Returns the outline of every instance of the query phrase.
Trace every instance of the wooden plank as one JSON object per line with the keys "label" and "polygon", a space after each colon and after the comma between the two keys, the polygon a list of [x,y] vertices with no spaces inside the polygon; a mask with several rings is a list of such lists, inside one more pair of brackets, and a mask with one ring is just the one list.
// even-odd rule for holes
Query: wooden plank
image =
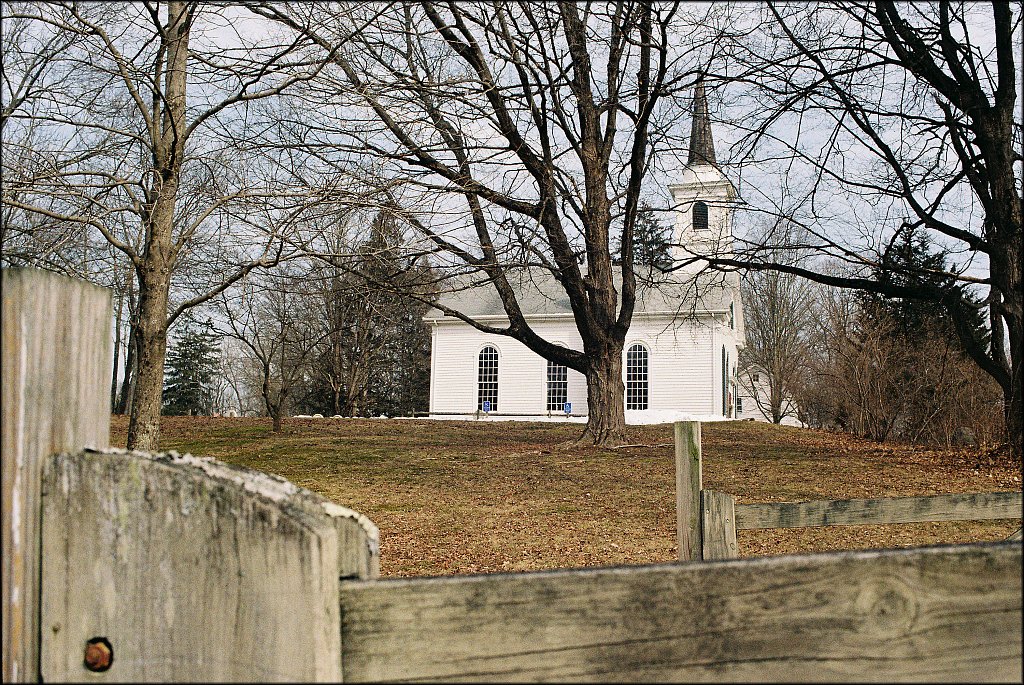
{"label": "wooden plank", "polygon": [[344,681],[442,681],[447,682],[690,681],[1017,681],[1021,680],[1021,546],[1005,542],[970,545],[519,574],[341,583]]}
{"label": "wooden plank", "polygon": [[322,505],[325,513],[331,518],[337,532],[339,553],[338,568],[340,579],[351,579],[372,580],[379,577],[380,569],[379,529],[369,518],[355,511],[325,500]]}
{"label": "wooden plank", "polygon": [[708,490],[701,490],[703,556],[703,560],[732,559],[739,557],[735,525],[734,498],[730,495]]}
{"label": "wooden plank", "polygon": [[703,546],[701,534],[700,495],[702,483],[701,429],[700,422],[692,421],[684,421],[674,423],[676,476],[677,539],[679,560],[684,561],[701,559]]}
{"label": "wooden plank", "polygon": [[736,504],[736,526],[739,530],[840,525],[889,524],[920,522],[1020,518],[1022,510],[1022,492],[992,492],[913,497],[746,504]]}
{"label": "wooden plank", "polygon": [[2,385],[2,410],[0,448],[2,471],[0,566],[2,570],[2,678],[4,682],[38,682],[39,538],[40,475],[44,458],[57,451],[109,445],[109,387],[112,362],[111,299],[109,290],[49,272],[30,269],[3,269],[0,273],[2,294]]}
{"label": "wooden plank", "polygon": [[[45,681],[147,682],[152,681],[340,681],[339,559],[337,517],[327,515],[323,499],[278,477],[191,456],[107,450],[54,456],[44,471],[43,521],[42,674]],[[83,648],[91,638],[107,638],[114,652],[113,666],[103,673],[90,673],[83,667]]]}

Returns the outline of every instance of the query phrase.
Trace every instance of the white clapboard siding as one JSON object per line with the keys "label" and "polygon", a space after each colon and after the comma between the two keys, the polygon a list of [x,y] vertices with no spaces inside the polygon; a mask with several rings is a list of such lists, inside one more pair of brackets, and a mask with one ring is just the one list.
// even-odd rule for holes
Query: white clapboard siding
{"label": "white clapboard siding", "polygon": [[712,337],[710,319],[673,321],[667,317],[645,317],[635,319],[627,336],[626,350],[635,342],[642,342],[649,347],[649,373],[650,411],[676,411],[692,414],[708,414],[712,406],[712,395],[715,385],[713,377],[712,357],[709,351]]}
{"label": "white clapboard siding", "polygon": [[[696,320],[666,316],[636,316],[627,337],[625,349],[638,341],[649,349],[649,412],[627,412],[627,420],[638,423],[665,412],[705,415],[720,412],[720,346],[725,343],[733,360],[737,357],[733,332],[715,336],[709,316]],[[508,337],[486,334],[458,321],[438,321],[434,329],[431,386],[431,411],[437,413],[472,413],[476,411],[478,354],[485,345],[493,345],[499,350],[499,413],[546,414],[546,361],[519,342]],[[582,342],[571,318],[531,322],[539,336],[582,350]],[[569,370],[569,400],[574,414],[587,414],[586,380],[582,374]]]}
{"label": "white clapboard siding", "polygon": [[[483,333],[463,323],[443,321],[436,326],[434,337],[434,355],[431,382],[432,412],[475,412],[477,400],[477,368],[479,351],[488,343],[499,350],[499,393],[498,406],[501,413],[546,414],[546,361],[513,338]],[[582,349],[582,343],[574,322],[570,319],[537,322],[532,324],[537,333],[548,340],[557,341],[574,349]],[[570,369],[569,376],[569,400],[573,406],[573,413],[587,413],[585,377]]]}

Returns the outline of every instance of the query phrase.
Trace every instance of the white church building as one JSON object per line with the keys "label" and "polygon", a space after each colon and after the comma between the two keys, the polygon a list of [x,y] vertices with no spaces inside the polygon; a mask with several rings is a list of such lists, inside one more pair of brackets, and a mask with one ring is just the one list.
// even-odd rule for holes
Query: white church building
{"label": "white church building", "polygon": [[[638,282],[636,306],[622,355],[626,421],[630,424],[659,423],[683,419],[716,420],[737,417],[736,363],[744,338],[738,273],[699,273],[702,264],[696,263],[650,279],[649,286]],[[485,333],[434,308],[424,318],[432,330],[430,409],[431,417],[458,419],[585,420],[588,411],[586,380],[582,374],[544,359],[513,338]],[[682,265],[688,256],[687,247],[698,246],[697,253],[712,247],[723,254],[732,250],[732,214],[738,199],[736,189],[717,166],[703,86],[696,86],[694,98],[694,114],[688,160],[678,183],[669,186],[677,212],[673,240],[673,258]],[[538,268],[509,275],[529,325],[545,340],[581,351],[583,346],[565,292],[549,273]],[[507,325],[508,320],[499,297],[491,284],[442,295],[443,304],[487,325]]]}

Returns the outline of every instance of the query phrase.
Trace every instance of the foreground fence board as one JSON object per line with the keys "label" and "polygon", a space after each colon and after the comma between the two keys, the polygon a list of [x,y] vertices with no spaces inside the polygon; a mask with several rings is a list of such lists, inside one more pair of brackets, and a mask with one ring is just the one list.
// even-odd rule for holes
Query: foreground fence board
{"label": "foreground fence board", "polygon": [[741,530],[777,528],[900,523],[1021,518],[1022,492],[992,492],[913,497],[748,504],[735,505],[736,529]]}
{"label": "foreground fence board", "polygon": [[348,681],[736,681],[979,681],[1021,681],[1021,546],[1010,542],[958,546],[508,575],[342,583],[344,680]]}
{"label": "foreground fence board", "polygon": [[54,452],[88,446],[107,447],[109,439],[110,407],[109,391],[112,360],[110,291],[88,283],[35,269],[0,269],[2,297],[2,372],[2,420],[0,426],[2,461],[2,492],[0,496],[0,567],[2,571],[2,681],[7,682],[38,682],[39,542],[40,477],[43,460]]}
{"label": "foreground fence board", "polygon": [[[324,500],[277,477],[187,455],[110,451],[55,455],[44,470],[42,565],[42,674],[45,681],[340,681],[339,562],[346,563],[338,548],[338,529],[352,520],[342,512],[326,512]],[[88,639],[106,637],[114,651],[113,665],[103,673],[90,673],[83,667],[83,651]],[[368,555],[349,554],[353,561],[346,575],[360,575],[359,566],[369,567]]]}

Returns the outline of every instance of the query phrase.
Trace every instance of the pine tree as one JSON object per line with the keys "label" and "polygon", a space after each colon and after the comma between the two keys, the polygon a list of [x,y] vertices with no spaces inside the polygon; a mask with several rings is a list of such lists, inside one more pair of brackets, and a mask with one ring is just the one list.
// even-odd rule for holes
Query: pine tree
{"label": "pine tree", "polygon": [[[874,270],[874,278],[882,283],[920,289],[940,294],[950,292],[961,287],[950,273],[947,252],[934,246],[926,233],[910,230],[901,234],[889,247]],[[861,293],[860,298],[861,314],[873,322],[885,324],[896,336],[909,343],[919,342],[926,337],[940,335],[959,347],[954,319],[942,303],[935,300],[888,297],[871,293]],[[967,294],[963,299],[976,305],[973,311],[960,314],[976,339],[987,345],[988,334],[983,310],[976,297]]]}
{"label": "pine tree", "polygon": [[184,320],[181,325],[181,330],[174,337],[166,357],[163,396],[163,413],[167,415],[210,415],[213,408],[213,382],[217,371],[220,337],[213,330],[211,321],[199,324],[191,320]]}
{"label": "pine tree", "polygon": [[309,406],[318,411],[351,415],[404,415],[429,409],[430,332],[421,318],[431,306],[408,294],[429,292],[434,277],[429,267],[420,260],[405,256],[404,238],[394,217],[383,211],[372,222],[367,240],[359,245],[349,264],[323,278],[325,317],[329,328],[318,364],[317,380],[309,395]]}
{"label": "pine tree", "polygon": [[[673,260],[671,250],[672,227],[664,225],[658,218],[654,208],[647,203],[642,201],[638,207],[634,228],[633,250],[634,264],[655,267],[662,270],[668,269],[672,264]],[[618,235],[613,251],[616,255],[621,254],[621,235]],[[616,256],[615,263],[621,263],[620,257]]]}

